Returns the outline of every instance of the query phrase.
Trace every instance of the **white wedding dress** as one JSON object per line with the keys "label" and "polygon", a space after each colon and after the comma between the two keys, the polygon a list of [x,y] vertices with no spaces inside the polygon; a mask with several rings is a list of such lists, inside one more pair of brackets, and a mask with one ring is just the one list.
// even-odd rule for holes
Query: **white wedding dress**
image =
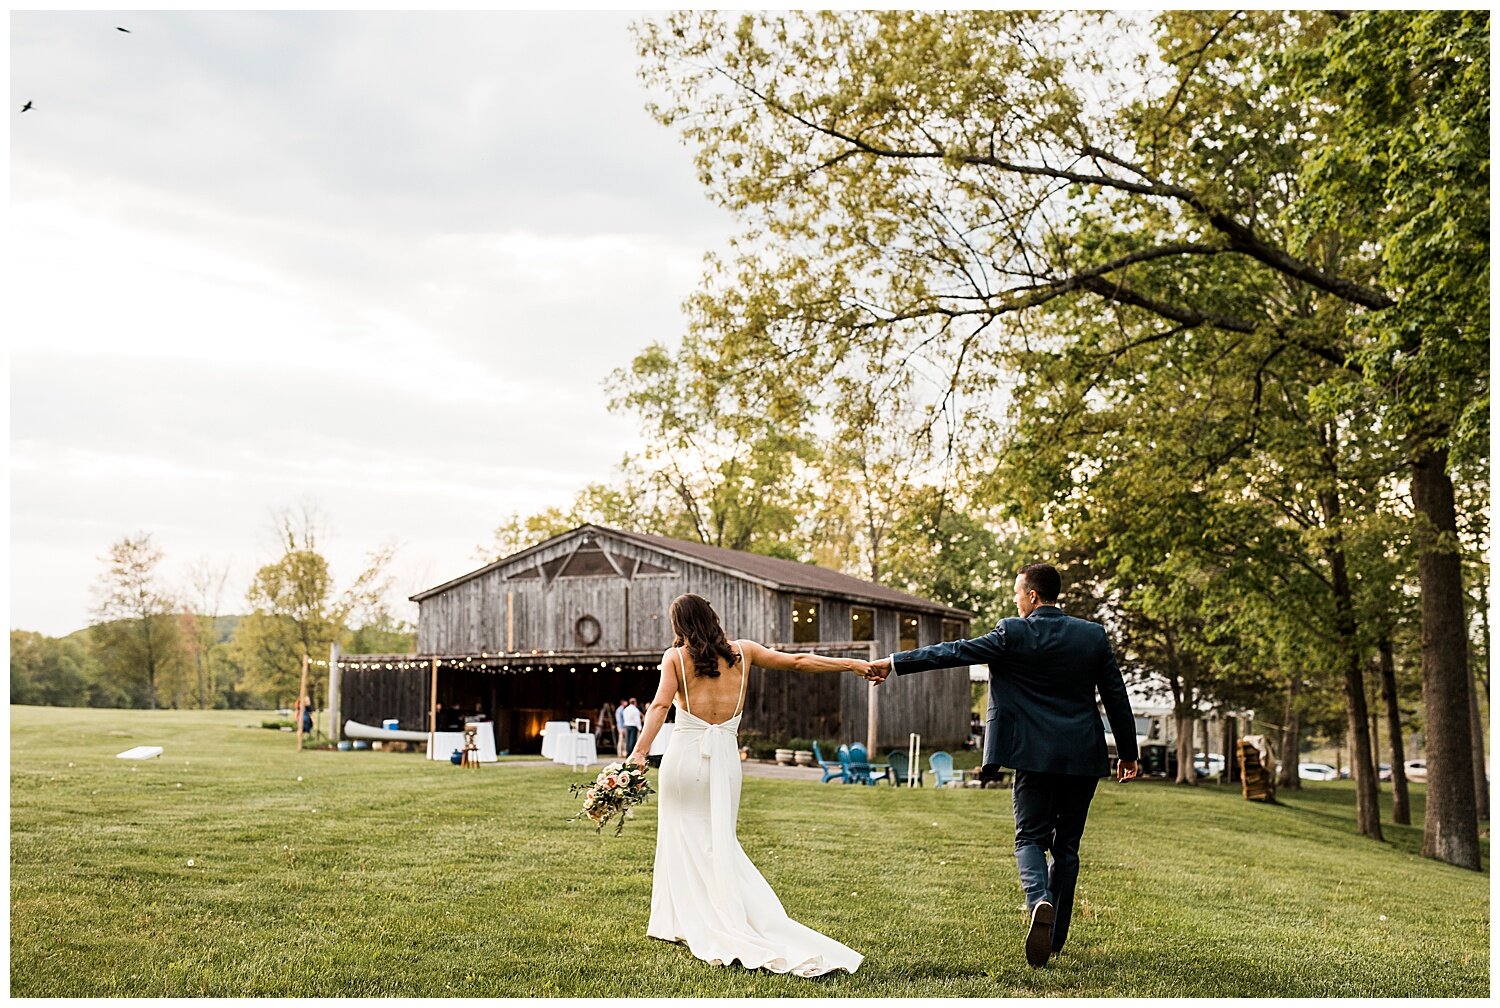
{"label": "white wedding dress", "polygon": [[[864,957],[846,946],[788,917],[775,893],[741,848],[736,833],[742,778],[736,734],[743,709],[747,669],[741,647],[741,685],[735,715],[719,725],[706,722],[678,703],[675,725],[661,763],[658,784],[658,832],[648,936],[686,944],[696,957],[717,966],[739,961],[746,968],[813,977],[838,969],[855,972]],[[678,651],[684,674],[681,697],[688,708],[686,662]]]}

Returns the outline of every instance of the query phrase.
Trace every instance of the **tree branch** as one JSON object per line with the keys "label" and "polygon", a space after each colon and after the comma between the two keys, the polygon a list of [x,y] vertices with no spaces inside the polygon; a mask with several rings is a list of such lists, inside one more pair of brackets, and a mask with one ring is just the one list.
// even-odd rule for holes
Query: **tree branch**
{"label": "tree branch", "polygon": [[[1204,197],[1185,187],[1158,181],[1140,183],[1101,174],[1090,174],[1044,165],[1033,165],[1006,161],[989,154],[951,152],[936,144],[931,150],[907,150],[881,146],[807,118],[745,83],[725,74],[734,84],[759,98],[766,106],[790,118],[809,129],[849,145],[853,149],[881,158],[920,160],[950,160],[967,165],[992,168],[1015,175],[1048,177],[1075,183],[1179,201],[1203,214],[1209,225],[1229,239],[1229,248],[1280,272],[1347,301],[1374,310],[1392,307],[1397,302],[1384,292],[1319,270],[1260,238],[1251,227],[1226,212],[1212,207]],[[1098,157],[1148,177],[1142,169],[1109,156],[1097,148],[1089,147],[1079,154]]]}

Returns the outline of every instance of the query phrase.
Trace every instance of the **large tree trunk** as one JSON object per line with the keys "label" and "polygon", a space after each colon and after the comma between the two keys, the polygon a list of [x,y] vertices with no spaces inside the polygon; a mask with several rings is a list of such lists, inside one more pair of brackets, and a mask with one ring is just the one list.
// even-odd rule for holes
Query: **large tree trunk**
{"label": "large tree trunk", "polygon": [[1300,676],[1293,675],[1290,682],[1281,738],[1280,769],[1277,779],[1277,788],[1300,789],[1300,778],[1298,772],[1298,764],[1300,756],[1300,722],[1296,704],[1296,700],[1300,684]]}
{"label": "large tree trunk", "polygon": [[1353,597],[1341,535],[1341,501],[1336,490],[1320,494],[1324,512],[1335,535],[1327,550],[1333,588],[1335,625],[1339,644],[1339,660],[1342,667],[1346,701],[1351,773],[1356,785],[1356,823],[1360,833],[1378,841],[1382,839],[1377,781],[1372,751],[1362,663],[1358,639]]}
{"label": "large tree trunk", "polygon": [[1409,791],[1405,770],[1404,732],[1396,683],[1394,654],[1391,640],[1383,636],[1377,643],[1380,666],[1383,696],[1387,714],[1391,756],[1393,803],[1392,822],[1401,825],[1410,825]]}
{"label": "large tree trunk", "polygon": [[1447,451],[1429,450],[1412,463],[1412,495],[1418,518],[1422,656],[1422,693],[1426,716],[1427,796],[1422,855],[1476,871],[1481,868],[1470,721],[1467,632],[1452,481],[1446,472]]}
{"label": "large tree trunk", "polygon": [[1472,673],[1469,677],[1469,697],[1471,740],[1476,812],[1476,816],[1479,821],[1487,821],[1489,817],[1489,803],[1483,728],[1478,699],[1478,684]]}
{"label": "large tree trunk", "polygon": [[[1482,822],[1489,819],[1489,799],[1486,771],[1489,764],[1486,755],[1484,728],[1484,713],[1492,710],[1488,694],[1488,678],[1487,671],[1489,648],[1489,625],[1487,605],[1481,604],[1478,611],[1483,652],[1471,652],[1470,658],[1471,678],[1471,729],[1473,733],[1476,796],[1478,817]],[[1480,590],[1477,596],[1482,600],[1488,598],[1487,583],[1482,577],[1479,582]],[[1481,696],[1484,700],[1484,712],[1480,708]]]}
{"label": "large tree trunk", "polygon": [[1176,783],[1196,785],[1197,781],[1194,769],[1194,739],[1196,732],[1196,720],[1192,708],[1180,704],[1175,711],[1177,768]]}
{"label": "large tree trunk", "polygon": [[[1238,722],[1234,716],[1225,715],[1222,720],[1221,746],[1225,762],[1221,782],[1227,784],[1240,782],[1240,774],[1237,756]],[[1267,774],[1273,773],[1274,768],[1267,767]]]}

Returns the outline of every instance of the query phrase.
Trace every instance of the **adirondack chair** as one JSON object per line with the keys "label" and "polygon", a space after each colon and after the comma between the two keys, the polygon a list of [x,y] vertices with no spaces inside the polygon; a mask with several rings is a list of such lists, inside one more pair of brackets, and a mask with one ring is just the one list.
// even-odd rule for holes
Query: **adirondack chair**
{"label": "adirondack chair", "polygon": [[953,769],[953,763],[951,755],[944,751],[937,751],[930,754],[929,759],[929,764],[935,779],[935,786],[939,788],[945,787],[950,782],[962,782],[962,775]]}
{"label": "adirondack chair", "polygon": [[[888,754],[887,761],[889,768],[882,777],[897,787],[907,786],[912,777],[912,771],[909,766],[908,755],[903,751],[893,751]],[[915,779],[918,786],[923,784],[923,772],[919,766],[915,770]]]}
{"label": "adirondack chair", "polygon": [[821,782],[828,782],[832,780],[844,780],[846,776],[845,763],[842,754],[837,761],[826,761],[822,755],[819,744],[815,739],[812,746],[814,758],[823,771]]}
{"label": "adirondack chair", "polygon": [[873,785],[874,781],[872,774],[867,752],[863,744],[853,743],[848,746],[849,764],[846,773],[846,782]]}

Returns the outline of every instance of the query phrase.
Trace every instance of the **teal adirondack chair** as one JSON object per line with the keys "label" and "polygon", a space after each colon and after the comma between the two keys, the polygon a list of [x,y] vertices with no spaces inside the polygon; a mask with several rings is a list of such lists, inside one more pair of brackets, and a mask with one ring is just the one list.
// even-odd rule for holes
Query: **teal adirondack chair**
{"label": "teal adirondack chair", "polygon": [[849,763],[846,773],[846,782],[855,783],[870,785],[874,783],[871,773],[871,767],[865,747],[860,743],[853,743],[848,746]]}
{"label": "teal adirondack chair", "polygon": [[812,747],[814,758],[823,771],[821,782],[828,782],[832,780],[844,780],[846,776],[846,764],[843,754],[839,754],[840,758],[835,761],[825,760],[821,753],[819,743],[814,739]]}
{"label": "teal adirondack chair", "polygon": [[[912,772],[909,766],[908,755],[903,751],[893,751],[886,756],[889,769],[883,777],[897,787],[907,786],[912,777]],[[918,786],[923,784],[923,774],[919,766],[915,771],[915,779]]]}
{"label": "teal adirondack chair", "polygon": [[953,769],[953,763],[951,755],[944,751],[937,751],[930,754],[929,759],[929,764],[935,779],[935,786],[939,788],[945,787],[949,782],[962,782],[962,775]]}

